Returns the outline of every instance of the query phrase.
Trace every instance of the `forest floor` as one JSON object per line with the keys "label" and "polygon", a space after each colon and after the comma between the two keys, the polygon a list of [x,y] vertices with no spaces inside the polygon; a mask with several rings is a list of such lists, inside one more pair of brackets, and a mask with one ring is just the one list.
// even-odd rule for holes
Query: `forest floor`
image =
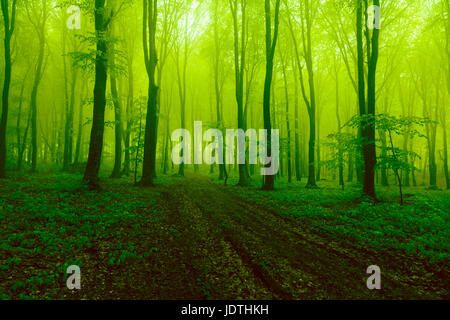
{"label": "forest floor", "polygon": [[[449,299],[449,192],[410,189],[406,206],[396,204],[395,189],[380,191],[381,203],[375,205],[358,196],[360,190],[353,186],[344,192],[326,181],[320,190],[305,190],[300,183],[279,183],[279,190],[271,192],[260,191],[255,185],[248,188],[225,186],[209,177],[188,173],[186,178],[168,176],[160,177],[156,188],[134,187],[129,179],[103,179],[101,192],[91,191],[79,185],[81,176],[66,174],[31,176],[0,181],[0,299],[401,299]],[[82,289],[72,291],[66,288],[66,268],[71,264],[80,265]],[[382,290],[368,290],[366,268],[375,264],[381,268]]]}

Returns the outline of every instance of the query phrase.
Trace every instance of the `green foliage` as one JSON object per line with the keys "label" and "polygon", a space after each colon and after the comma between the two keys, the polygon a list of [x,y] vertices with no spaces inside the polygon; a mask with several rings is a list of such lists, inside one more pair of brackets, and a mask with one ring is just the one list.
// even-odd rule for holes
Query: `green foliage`
{"label": "green foliage", "polygon": [[[156,200],[158,193],[150,193],[150,199],[140,198],[126,192],[127,188],[101,192],[90,191],[79,183],[81,177],[77,175],[60,174],[51,178],[42,177],[20,182],[10,182],[0,185],[0,292],[7,293],[8,298],[38,298],[53,296],[65,288],[66,270],[69,265],[79,265],[85,271],[97,263],[106,265],[111,264],[121,267],[158,250],[153,246],[148,247],[137,240],[142,233],[148,232],[150,225],[161,218],[162,209]],[[99,245],[103,246],[99,253]]]}
{"label": "green foliage", "polygon": [[361,139],[356,138],[353,134],[347,133],[334,133],[327,136],[328,141],[324,142],[324,146],[330,149],[331,155],[328,159],[321,161],[321,164],[329,168],[334,169],[338,168],[351,156],[357,158],[357,165],[362,165],[361,156]]}
{"label": "green foliage", "polygon": [[442,192],[408,189],[408,193],[414,194],[407,204],[402,206],[392,201],[394,194],[390,190],[379,191],[381,203],[375,204],[360,197],[360,191],[356,186],[352,186],[344,192],[336,187],[324,182],[320,189],[305,192],[301,190],[303,186],[296,182],[293,188],[284,181],[278,181],[278,191],[269,193],[256,190],[247,190],[241,194],[246,199],[250,199],[262,204],[285,216],[301,220],[311,227],[336,238],[346,238],[350,243],[363,247],[368,246],[386,251],[394,249],[398,249],[407,254],[420,254],[426,256],[432,261],[444,261],[450,259],[450,246],[447,240],[450,236],[450,223],[448,209],[449,192]]}

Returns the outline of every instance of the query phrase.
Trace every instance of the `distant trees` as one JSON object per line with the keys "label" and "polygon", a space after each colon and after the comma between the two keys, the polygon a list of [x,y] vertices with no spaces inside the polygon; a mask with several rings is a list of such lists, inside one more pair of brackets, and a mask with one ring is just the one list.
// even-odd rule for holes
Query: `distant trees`
{"label": "distant trees", "polygon": [[[338,1],[284,0],[255,1],[233,0],[141,0],[77,0],[71,8],[76,13],[82,10],[80,29],[68,31],[67,1],[31,1],[1,0],[1,29],[4,36],[4,67],[0,71],[3,82],[2,111],[0,122],[0,178],[12,162],[18,170],[59,167],[68,172],[85,169],[83,180],[94,187],[98,186],[100,167],[110,171],[112,179],[136,170],[137,185],[152,186],[159,167],[164,175],[174,170],[182,177],[187,166],[183,162],[176,168],[170,161],[172,145],[171,128],[190,129],[196,119],[224,132],[228,128],[237,128],[245,132],[250,127],[268,130],[267,145],[260,144],[261,151],[267,151],[267,160],[272,159],[272,128],[281,132],[279,169],[276,175],[262,176],[254,173],[269,168],[268,163],[227,165],[234,171],[239,185],[249,185],[251,180],[261,179],[264,189],[274,189],[276,179],[299,180],[308,175],[307,188],[315,188],[319,179],[332,179],[343,188],[344,181],[353,182],[355,171],[366,195],[375,198],[375,184],[397,186],[399,174],[402,186],[416,185],[417,167],[423,170],[424,183],[434,188],[450,185],[448,166],[448,105],[450,89],[449,16],[449,0],[416,3],[403,7],[398,2],[369,0]],[[407,117],[416,116],[417,111],[430,120],[421,127],[426,140],[414,139],[408,130],[390,140],[389,131],[371,126],[370,118],[382,114]],[[380,31],[372,14],[375,7],[382,7],[383,34],[387,42],[378,58]],[[396,172],[385,160],[392,156],[392,145],[402,147],[396,156],[413,168],[400,167]],[[227,176],[225,150],[219,153],[218,179],[223,180]],[[344,126],[356,113],[367,122],[356,127]],[[249,160],[250,145],[238,143],[237,153]],[[205,168],[195,162],[193,170],[201,173]],[[14,28],[17,5],[20,28]],[[207,168],[212,175],[217,165]],[[85,132],[90,129],[90,140]]]}
{"label": "distant trees", "polygon": [[2,95],[2,114],[0,122],[0,178],[4,178],[6,175],[5,168],[6,170],[7,145],[6,134],[7,122],[9,107],[9,96],[11,81],[12,64],[11,61],[11,39],[14,32],[16,17],[16,10],[17,0],[13,0],[10,9],[9,0],[1,0],[1,7],[3,19],[4,37],[4,56],[5,64],[4,79]]}

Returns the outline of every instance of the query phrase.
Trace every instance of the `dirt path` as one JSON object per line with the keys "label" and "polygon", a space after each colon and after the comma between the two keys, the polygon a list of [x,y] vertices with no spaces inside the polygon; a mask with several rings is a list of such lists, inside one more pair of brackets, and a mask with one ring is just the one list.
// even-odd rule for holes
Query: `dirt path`
{"label": "dirt path", "polygon": [[[168,210],[163,222],[166,235],[164,248],[158,257],[160,270],[169,270],[159,274],[152,283],[155,288],[160,288],[158,298],[187,299],[319,299],[423,298],[441,297],[447,284],[446,276],[422,278],[424,271],[435,275],[434,265],[428,265],[415,257],[397,256],[395,252],[378,252],[369,248],[359,248],[344,239],[330,239],[310,229],[297,220],[288,218],[241,198],[238,193],[239,189],[215,184],[207,178],[191,174],[162,191],[164,202]],[[366,268],[374,263],[382,270],[382,290],[368,290],[366,286]]]}

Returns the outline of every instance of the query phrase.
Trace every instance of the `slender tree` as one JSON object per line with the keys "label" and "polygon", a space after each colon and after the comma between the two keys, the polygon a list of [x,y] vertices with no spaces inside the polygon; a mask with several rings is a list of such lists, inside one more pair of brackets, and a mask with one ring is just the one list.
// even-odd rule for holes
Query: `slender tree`
{"label": "slender tree", "polygon": [[46,63],[45,62],[46,29],[46,25],[49,14],[47,6],[47,0],[42,0],[40,12],[37,4],[27,4],[26,10],[29,20],[34,28],[39,41],[38,54],[37,62],[35,72],[30,101],[31,113],[31,140],[32,138],[31,147],[31,171],[36,172],[38,151],[37,130],[37,99],[39,87],[42,79]]}
{"label": "slender tree", "polygon": [[[375,187],[376,146],[375,145],[375,121],[370,120],[369,117],[374,119],[375,115],[376,89],[376,72],[378,60],[380,30],[375,27],[372,32],[368,27],[368,23],[363,25],[363,19],[368,22],[368,0],[356,0],[356,26],[358,83],[358,88],[359,108],[360,116],[366,116],[365,120],[362,124],[363,149],[364,165],[364,180],[363,193],[370,197],[376,198]],[[368,63],[367,78],[367,98],[366,95],[364,58],[364,47],[363,32],[365,36],[366,55]],[[373,5],[380,8],[380,0],[373,0]]]}
{"label": "slender tree", "polygon": [[[235,79],[235,96],[237,104],[238,130],[239,129],[246,131],[246,123],[244,115],[244,83],[246,66],[247,32],[247,16],[246,12],[247,4],[246,0],[229,0],[230,9],[232,14],[233,23],[234,45],[234,57]],[[238,185],[243,186],[247,186],[249,183],[249,176],[247,166],[245,163],[239,163],[238,167],[239,169],[239,180]],[[245,153],[245,150],[241,150],[241,143],[238,143],[238,154]],[[240,28],[239,26],[238,10],[240,13]],[[239,28],[241,32],[239,36]]]}
{"label": "slender tree", "polygon": [[291,151],[291,136],[290,119],[289,100],[288,77],[286,64],[288,63],[286,56],[280,51],[280,58],[282,68],[284,84],[285,100],[285,119],[286,123],[287,141],[287,162],[288,178],[288,182],[291,183],[292,181],[292,174]]}
{"label": "slender tree", "polygon": [[143,0],[144,7],[143,16],[143,43],[145,64],[149,82],[148,91],[148,97],[144,149],[143,172],[140,185],[145,186],[151,186],[154,184],[153,180],[156,174],[156,167],[155,163],[156,159],[157,133],[157,110],[158,88],[155,81],[155,72],[158,61],[156,46],[156,38],[158,9],[157,0]]}
{"label": "slender tree", "polygon": [[[313,21],[311,4],[309,0],[305,0],[300,5],[302,21],[301,24],[301,33],[303,48],[303,52],[301,56],[290,12],[287,21],[289,30],[294,44],[296,62],[300,79],[301,90],[303,99],[307,109],[309,118],[309,133],[308,156],[308,179],[306,187],[309,188],[317,188],[316,182],[315,161],[316,127],[316,98],[314,78],[314,71],[312,55],[312,27]],[[303,55],[308,75],[309,97],[306,91],[306,86],[304,78],[302,61],[299,59]]]}
{"label": "slender tree", "polygon": [[[276,0],[275,7],[273,33],[272,30],[272,25],[271,0],[265,0],[265,28],[266,36],[265,34],[266,44],[266,70],[264,86],[263,112],[264,124],[264,129],[267,130],[267,141],[266,146],[267,150],[267,154],[270,158],[272,155],[271,136],[272,132],[271,109],[271,92],[274,63],[274,59],[278,38],[279,22],[280,0]],[[274,175],[268,175],[264,177],[263,190],[274,190]]]}
{"label": "slender tree", "polygon": [[[213,64],[214,86],[217,128],[224,129],[223,116],[222,118],[223,110],[223,89],[225,81],[225,78],[221,69],[222,50],[219,32],[219,1],[216,1],[214,7],[214,23],[213,27],[214,39],[214,51]],[[225,162],[225,152],[221,152],[222,159],[219,159],[219,180],[224,180],[225,176],[226,169]]]}

